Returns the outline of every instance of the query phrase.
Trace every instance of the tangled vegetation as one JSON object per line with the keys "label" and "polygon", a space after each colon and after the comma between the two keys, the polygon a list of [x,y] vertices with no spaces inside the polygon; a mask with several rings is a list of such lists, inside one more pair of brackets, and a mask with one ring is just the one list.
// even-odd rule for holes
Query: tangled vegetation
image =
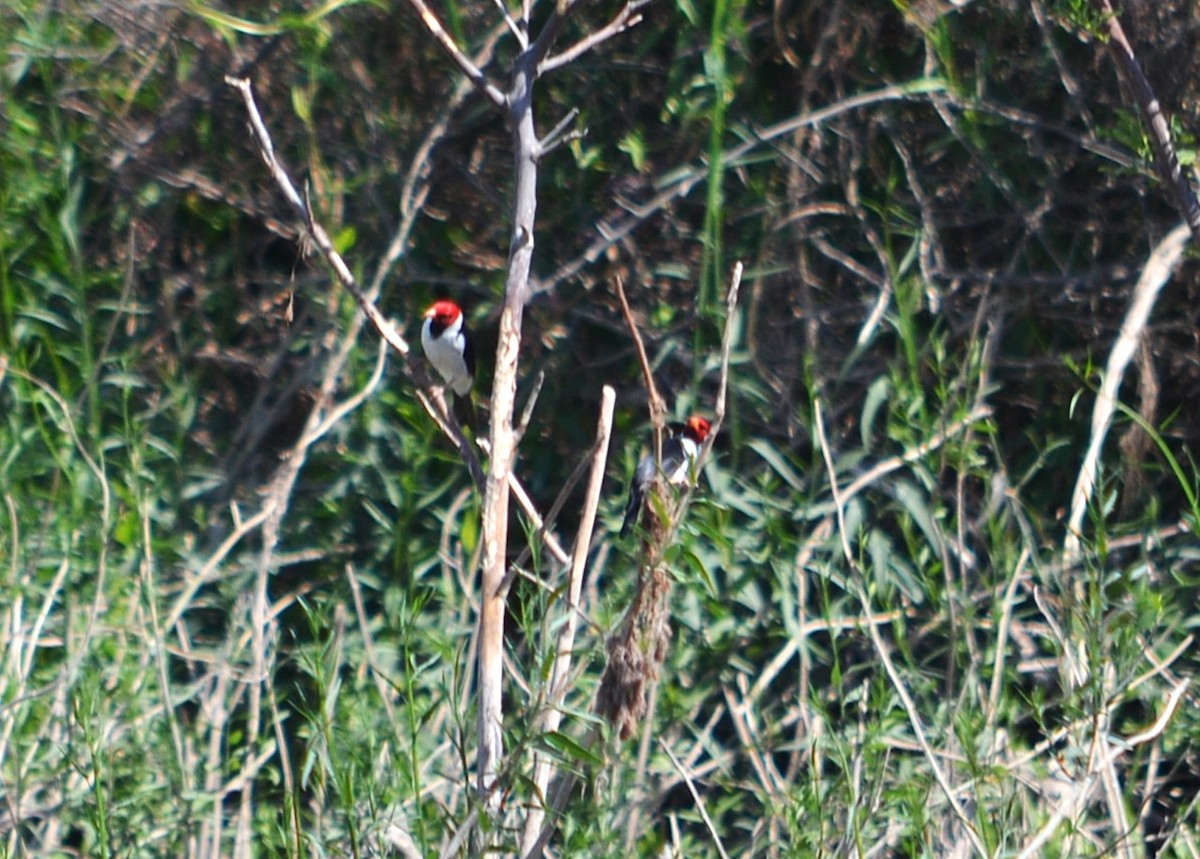
{"label": "tangled vegetation", "polygon": [[[1197,586],[1200,348],[1195,317],[1200,281],[1182,211],[1122,66],[1105,3],[1080,0],[878,0],[582,3],[402,2],[6,0],[0,14],[0,577],[0,856],[969,856],[1191,856],[1197,853]],[[1116,10],[1190,175],[1200,36],[1196,4],[1173,0]],[[411,345],[426,306],[446,295],[462,304],[476,338],[482,447],[457,434]],[[628,478],[653,441],[651,381],[670,419],[705,413],[721,424],[688,489],[656,491],[641,534],[618,540]],[[255,108],[298,195],[291,203],[265,164],[250,113]],[[519,224],[523,157],[537,178],[533,234]],[[620,668],[628,701],[596,707],[602,678]],[[504,102],[532,58],[527,115]],[[498,432],[516,445],[512,481],[496,473]],[[525,153],[509,119],[529,115],[539,136]],[[483,688],[501,717],[495,745],[479,712]],[[520,363],[495,366],[508,342]]]}

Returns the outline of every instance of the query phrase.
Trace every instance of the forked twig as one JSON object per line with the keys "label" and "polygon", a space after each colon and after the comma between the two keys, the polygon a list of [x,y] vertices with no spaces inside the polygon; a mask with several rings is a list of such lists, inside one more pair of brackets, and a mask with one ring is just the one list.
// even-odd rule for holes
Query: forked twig
{"label": "forked twig", "polygon": [[542,75],[568,64],[605,41],[640,23],[643,17],[636,12],[651,0],[629,0],[609,23],[560,52],[544,59],[538,67],[538,74]]}
{"label": "forked twig", "polygon": [[539,370],[535,378],[533,388],[527,396],[526,402],[517,425],[514,431],[518,445],[527,429],[545,380],[545,372]]}
{"label": "forked twig", "polygon": [[507,102],[507,97],[462,51],[434,13],[423,0],[407,0],[417,13],[428,31],[474,85],[482,92],[498,107],[504,107]]}

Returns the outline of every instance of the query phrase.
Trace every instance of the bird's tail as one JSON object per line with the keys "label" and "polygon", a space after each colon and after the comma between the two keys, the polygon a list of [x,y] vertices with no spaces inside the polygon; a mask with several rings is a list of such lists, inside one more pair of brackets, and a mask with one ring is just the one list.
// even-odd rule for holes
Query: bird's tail
{"label": "bird's tail", "polygon": [[478,417],[474,399],[469,391],[466,395],[454,396],[453,409],[456,418],[463,429],[474,435],[478,433]]}
{"label": "bird's tail", "polygon": [[644,495],[643,488],[636,475],[630,486],[629,496],[622,526],[619,533],[619,538],[624,539],[639,517]]}

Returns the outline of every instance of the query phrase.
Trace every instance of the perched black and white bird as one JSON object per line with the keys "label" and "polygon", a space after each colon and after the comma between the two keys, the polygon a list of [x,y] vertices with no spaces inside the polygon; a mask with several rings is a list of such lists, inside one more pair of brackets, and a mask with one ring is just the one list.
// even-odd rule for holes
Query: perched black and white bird
{"label": "perched black and white bird", "polygon": [[[711,423],[701,416],[691,416],[686,423],[669,425],[662,446],[661,473],[670,485],[682,485],[688,481],[700,446],[711,432]],[[632,526],[637,522],[644,504],[646,494],[658,471],[653,452],[640,461],[630,484],[629,495],[620,537],[624,538]]]}
{"label": "perched black and white bird", "polygon": [[475,366],[473,344],[464,323],[464,316],[460,307],[454,301],[442,299],[436,302],[424,313],[424,321],[421,331],[421,342],[425,355],[445,384],[455,395],[456,412],[460,413],[459,421],[473,426],[474,412],[470,396],[473,383]]}

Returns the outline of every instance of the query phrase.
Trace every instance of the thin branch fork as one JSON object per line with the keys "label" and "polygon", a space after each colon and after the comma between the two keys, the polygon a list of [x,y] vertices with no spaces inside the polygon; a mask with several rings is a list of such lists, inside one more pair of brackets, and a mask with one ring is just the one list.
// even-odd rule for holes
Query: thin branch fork
{"label": "thin branch fork", "polygon": [[508,98],[472,61],[459,47],[424,0],[407,0],[421,19],[425,27],[448,55],[472,82],[482,92],[498,107],[505,107]]}
{"label": "thin branch fork", "polygon": [[342,284],[358,302],[361,308],[381,336],[402,355],[407,357],[411,351],[406,341],[387,318],[368,300],[344,261],[334,248],[331,239],[321,224],[316,221],[310,205],[301,197],[275,153],[272,141],[257,107],[249,79],[228,76],[225,82],[241,92],[250,120],[252,130],[262,158],[273,178],[289,203],[304,222],[308,232]]}
{"label": "thin branch fork", "polygon": [[539,160],[562,145],[572,140],[582,137],[583,131],[577,130],[567,133],[568,128],[578,116],[580,112],[578,108],[572,108],[560,122],[537,143],[536,156]]}
{"label": "thin branch fork", "polygon": [[650,0],[629,0],[610,22],[557,54],[545,58],[538,67],[539,76],[546,74],[572,62],[609,39],[618,35],[641,22],[643,17],[637,11],[649,4]]}

